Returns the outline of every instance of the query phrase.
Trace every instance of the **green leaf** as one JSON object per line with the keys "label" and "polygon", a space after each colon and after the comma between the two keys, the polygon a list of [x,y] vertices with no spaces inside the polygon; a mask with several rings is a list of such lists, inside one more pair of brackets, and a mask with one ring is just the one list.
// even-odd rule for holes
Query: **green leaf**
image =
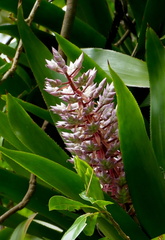
{"label": "green leaf", "polygon": [[70,168],[71,168],[71,164],[67,162],[68,156],[64,151],[64,150],[57,145],[38,125],[34,123],[32,119],[30,117],[14,98],[9,94],[7,96],[8,114],[8,118],[12,129],[14,133],[21,142],[31,151],[35,153],[48,158]]}
{"label": "green leaf", "polygon": [[[19,30],[23,43],[26,53],[27,58],[29,62],[29,64],[37,82],[43,97],[46,103],[48,108],[51,106],[56,105],[54,104],[59,103],[59,99],[49,94],[44,90],[45,86],[45,78],[55,79],[60,77],[61,80],[61,75],[53,71],[52,71],[45,66],[46,64],[46,60],[44,59],[52,59],[52,55],[48,49],[46,47],[34,34],[24,21],[22,14],[21,8],[20,7],[18,14],[18,26]],[[59,118],[59,117],[51,112],[50,113],[52,118],[55,123]]]}
{"label": "green leaf", "polygon": [[[108,34],[111,27],[112,21],[108,7],[108,6],[105,0],[89,0],[91,1],[85,0],[80,0],[77,2],[77,6],[76,15],[77,16],[82,20],[91,26],[106,37],[107,37]],[[100,20],[101,18],[101,22]]]}
{"label": "green leaf", "polygon": [[137,103],[130,91],[127,88],[122,81],[112,69],[110,69],[111,74],[113,79],[117,96],[118,108],[117,112],[119,127],[119,133],[121,149],[127,181],[135,210],[139,220],[142,226],[151,238],[160,234],[164,231],[164,225],[165,223],[164,218],[165,198],[164,191],[165,193],[165,183],[152,148],[151,144],[146,131],[143,118]]}
{"label": "green leaf", "polygon": [[158,37],[154,32],[152,29],[148,29],[147,34],[147,62],[149,74],[150,84],[150,95],[151,111],[150,109],[151,117],[151,139],[153,148],[155,152],[156,157],[161,167],[165,172],[165,147],[164,149],[165,143],[165,103],[165,70],[164,65],[165,67],[165,50]]}
{"label": "green leaf", "polygon": [[6,114],[0,111],[0,120],[1,118],[0,125],[0,135],[4,138],[11,144],[16,148],[23,151],[29,151],[29,149],[23,144],[19,140],[15,135],[12,130],[11,125],[10,127],[9,121]]}
{"label": "green leaf", "polygon": [[109,71],[107,61],[109,61],[112,68],[119,76],[124,82],[127,86],[142,87],[149,87],[149,79],[147,67],[146,63],[136,58],[134,58],[128,55],[117,52],[110,50],[101,49],[93,48],[90,48],[86,49],[82,49],[86,54],[96,62],[98,66],[99,66],[109,75]]}
{"label": "green leaf", "polygon": [[88,213],[83,215],[82,215],[76,219],[74,223],[73,224],[64,235],[61,240],[75,240],[84,229],[86,227],[87,223],[86,224],[87,218],[90,214]]}
{"label": "green leaf", "polygon": [[[9,46],[5,44],[1,43],[0,44],[0,51],[4,54],[8,56],[9,58],[13,58],[15,54],[16,50]],[[18,61],[19,63],[23,64],[23,65],[28,67],[29,66],[27,60],[25,53],[21,53],[20,57]]]}
{"label": "green leaf", "polygon": [[102,238],[98,239],[100,240],[110,240],[110,238],[106,237]]}
{"label": "green leaf", "polygon": [[29,171],[33,173],[45,182],[56,189],[60,192],[69,197],[79,201],[83,200],[79,197],[79,193],[83,190],[83,184],[80,178],[77,174],[61,165],[43,157],[29,153],[15,151],[13,150],[9,150],[2,147],[0,147],[0,151],[5,155],[13,160]]}
{"label": "green leaf", "polygon": [[29,226],[33,220],[36,215],[37,214],[34,214],[31,216],[25,221],[19,224],[12,234],[10,240],[24,240],[27,230]]}
{"label": "green leaf", "polygon": [[129,3],[134,16],[136,21],[136,26],[138,34],[139,34],[142,24],[144,13],[147,1],[148,0],[129,0]]}
{"label": "green leaf", "polygon": [[[80,202],[72,200],[62,196],[53,196],[49,201],[49,208],[50,212],[52,210],[65,210],[72,211],[79,210],[85,208],[90,208],[91,206],[84,204],[83,204]],[[94,208],[93,206],[92,208]]]}
{"label": "green leaf", "polygon": [[164,234],[162,235],[161,235],[157,237],[152,239],[153,240],[165,240],[165,234]]}
{"label": "green leaf", "polygon": [[[164,29],[165,21],[164,15],[165,1],[163,0],[159,0],[159,2],[156,0],[148,0],[146,3],[146,5],[145,10],[143,15],[142,20],[141,28],[138,42],[138,46],[137,51],[139,51],[139,55],[141,55],[141,53],[144,55],[145,42],[146,32],[147,25],[154,29],[157,34],[159,34],[159,36],[163,36],[165,32],[165,27]],[[143,55],[142,57],[144,57]]]}
{"label": "green leaf", "polygon": [[3,240],[9,240],[11,235],[13,231],[13,230],[9,228],[5,228],[1,230],[0,233],[0,239]]}
{"label": "green leaf", "polygon": [[95,200],[102,200],[104,199],[103,192],[101,189],[100,182],[99,180],[94,173],[93,169],[91,168],[89,164],[87,164],[87,163],[76,156],[74,159],[75,165],[76,170],[78,174],[81,178],[84,183],[85,187],[85,195],[89,198]]}
{"label": "green leaf", "polygon": [[88,236],[92,236],[94,232],[96,224],[97,224],[97,219],[99,215],[99,212],[97,212],[95,213],[90,215],[87,219],[87,224],[85,228],[84,229],[84,233]]}
{"label": "green leaf", "polygon": [[96,205],[100,208],[105,208],[107,205],[114,204],[113,202],[102,200],[97,200],[92,203]]}
{"label": "green leaf", "polygon": [[53,124],[53,123],[52,119],[48,110],[41,108],[36,105],[32,104],[28,102],[26,102],[18,98],[14,98],[25,110],[31,113],[32,113],[37,116],[43,119],[43,120],[47,120],[49,123]]}
{"label": "green leaf", "polygon": [[[82,46],[86,47],[90,46],[99,47],[104,47],[105,42],[106,40],[104,36],[98,32],[93,28],[76,17],[72,32],[71,41],[72,41],[76,44],[78,44],[81,48]],[[64,15],[65,12],[60,8],[46,1],[41,1],[41,2],[40,6],[35,15],[34,22],[47,28],[51,30],[51,31],[60,32]],[[17,12],[18,0],[16,1],[11,0],[8,0],[4,1],[0,1],[0,8],[6,10],[15,14],[17,14]],[[27,17],[33,6],[35,2],[35,0],[24,0],[22,3],[25,15],[25,19]]]}
{"label": "green leaf", "polygon": [[[45,217],[45,221],[53,223],[57,226],[61,228],[67,230],[70,225],[70,221],[72,221],[78,216],[74,214],[67,212],[61,212],[61,213],[57,211],[51,212],[53,211],[48,211],[48,202],[51,197],[55,194],[57,194],[55,191],[44,186],[39,183],[37,183],[37,187],[30,201],[29,202],[26,207],[31,210],[35,212],[39,212],[38,216],[37,217],[39,220],[40,214]],[[20,199],[22,199],[28,187],[29,182],[29,178],[27,178],[23,177],[11,172],[4,169],[0,168],[0,186],[1,192],[0,194],[3,199],[13,200],[16,203],[20,202]],[[13,219],[11,216],[10,218],[10,222],[4,222],[10,224],[10,228],[11,227],[16,227],[15,225],[11,225],[13,223],[17,224],[17,226],[20,221],[24,221],[21,219],[17,222],[15,217],[13,215]],[[41,232],[41,229],[37,229],[35,225],[34,227],[36,230]],[[69,221],[64,221],[64,215],[68,220]],[[50,236],[53,234],[50,230]],[[44,231],[48,233],[48,229]],[[6,180],[10,178],[10,181]],[[1,216],[2,212],[0,212]]]}

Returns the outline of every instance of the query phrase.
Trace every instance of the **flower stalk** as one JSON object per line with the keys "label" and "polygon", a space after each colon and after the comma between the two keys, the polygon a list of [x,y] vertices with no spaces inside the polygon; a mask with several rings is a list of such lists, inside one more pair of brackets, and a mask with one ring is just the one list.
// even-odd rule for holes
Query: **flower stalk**
{"label": "flower stalk", "polygon": [[60,80],[46,79],[45,89],[50,95],[57,96],[61,99],[61,104],[57,104],[54,106],[50,106],[52,111],[60,116],[61,120],[57,122],[57,128],[63,128],[62,136],[65,142],[67,150],[71,153],[73,157],[70,161],[74,161],[74,156],[76,155],[83,160],[89,163],[93,168],[100,181],[103,190],[107,193],[122,206],[125,208],[131,203],[125,178],[125,174],[120,149],[119,151],[118,124],[116,114],[116,107],[114,103],[115,90],[112,83],[108,84],[104,78],[98,85],[94,82],[97,73],[96,69],[90,69],[86,72],[82,74],[80,72],[82,68],[83,58],[83,53],[73,64],[72,61],[68,67],[64,60],[58,52],[53,48],[53,57],[52,61],[46,60],[46,66],[52,70],[58,72],[66,77],[66,82],[64,83]]}

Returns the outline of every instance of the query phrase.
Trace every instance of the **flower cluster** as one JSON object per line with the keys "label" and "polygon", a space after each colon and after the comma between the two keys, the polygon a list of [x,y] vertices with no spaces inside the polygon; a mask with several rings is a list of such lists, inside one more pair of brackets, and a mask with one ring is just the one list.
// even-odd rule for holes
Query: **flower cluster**
{"label": "flower cluster", "polygon": [[110,84],[106,83],[106,79],[104,79],[97,85],[94,81],[97,72],[95,68],[91,69],[84,73],[80,74],[82,68],[83,54],[81,54],[77,60],[73,64],[72,61],[68,67],[64,60],[58,52],[53,48],[53,54],[54,58],[50,61],[46,60],[47,64],[46,66],[52,70],[64,75],[66,79],[65,83],[58,79],[55,80],[46,78],[45,90],[52,95],[57,96],[61,99],[61,103],[51,107],[51,110],[56,114],[60,115],[61,121],[57,122],[57,128],[63,128],[62,136],[65,142],[67,148],[73,156],[76,155],[83,160],[89,163],[93,168],[97,176],[99,177],[102,188],[106,192],[122,206],[126,204],[130,203],[130,199],[125,179],[125,175],[121,155],[119,148],[118,127],[116,112],[116,108],[114,104],[114,99],[115,91],[112,83]]}

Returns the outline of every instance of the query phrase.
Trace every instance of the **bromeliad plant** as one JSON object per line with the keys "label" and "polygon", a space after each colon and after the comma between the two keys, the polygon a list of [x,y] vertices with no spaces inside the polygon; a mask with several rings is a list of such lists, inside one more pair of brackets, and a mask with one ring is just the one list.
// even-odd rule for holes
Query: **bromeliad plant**
{"label": "bromeliad plant", "polygon": [[[165,153],[164,149],[165,141],[165,93],[165,55],[163,34],[165,34],[164,1],[124,0],[78,0],[77,10],[71,20],[75,18],[70,35],[71,43],[58,33],[62,26],[62,21],[64,14],[63,7],[66,1],[27,0],[19,1],[7,0],[0,2],[0,8],[12,12],[9,24],[0,26],[0,32],[9,34],[11,38],[4,44],[0,42],[0,51],[7,56],[7,61],[0,55],[0,92],[2,96],[0,100],[0,134],[2,159],[0,170],[0,223],[4,228],[0,233],[0,239],[4,240],[43,239],[72,240],[76,239],[111,240],[158,240],[164,238],[165,230],[164,212],[165,208],[165,184],[164,180],[165,162]],[[57,42],[66,56],[68,65],[57,52]],[[146,31],[147,25],[151,26],[154,30],[150,28]],[[53,61],[51,50],[53,46]],[[45,68],[45,58],[47,63]],[[24,207],[22,211],[17,211]],[[51,229],[47,224],[51,224]]]}
{"label": "bromeliad plant", "polygon": [[114,199],[123,206],[131,203],[125,180],[124,168],[119,148],[118,127],[116,113],[116,108],[113,101],[115,93],[113,84],[106,84],[106,79],[103,79],[98,86],[94,82],[96,75],[96,69],[91,69],[81,75],[79,74],[83,67],[82,65],[83,61],[83,53],[73,64],[72,61],[68,67],[64,60],[58,52],[54,48],[53,50],[54,60],[46,60],[48,68],[65,76],[67,82],[63,82],[58,79],[55,80],[46,78],[46,83],[45,90],[53,96],[57,96],[65,102],[50,107],[52,111],[60,116],[62,121],[57,122],[57,128],[60,128],[70,130],[69,132],[63,131],[62,136],[69,151],[73,156],[77,156],[92,166],[101,183],[103,191],[107,192]]}

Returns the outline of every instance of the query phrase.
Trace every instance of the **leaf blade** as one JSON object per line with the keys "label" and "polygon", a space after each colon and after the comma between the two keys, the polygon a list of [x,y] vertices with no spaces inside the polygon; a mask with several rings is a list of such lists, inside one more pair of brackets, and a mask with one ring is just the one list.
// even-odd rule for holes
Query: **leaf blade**
{"label": "leaf blade", "polygon": [[165,88],[165,72],[164,68],[165,62],[165,52],[164,48],[159,39],[152,29],[148,29],[147,34],[147,62],[149,74],[150,82],[150,100],[151,106],[150,110],[151,118],[150,117],[151,125],[150,130],[151,136],[151,140],[154,151],[161,168],[165,170],[165,151],[164,147],[165,143],[165,126],[164,122],[165,116],[165,94],[164,96]]}
{"label": "leaf blade", "polygon": [[[117,94],[118,104],[118,111],[117,111],[119,126],[119,132],[120,142],[126,176],[127,181],[135,210],[138,216],[138,218],[143,227],[150,237],[156,236],[160,234],[164,231],[164,217],[163,210],[165,207],[165,198],[164,194],[165,188],[164,180],[161,173],[152,148],[151,144],[147,135],[145,127],[143,118],[139,108],[134,98],[122,81],[112,69],[110,71],[114,82],[115,88]],[[153,207],[153,201],[156,206],[156,208]],[[149,165],[146,160],[149,159]],[[160,218],[162,222],[160,224]],[[141,193],[139,196],[139,192]]]}

